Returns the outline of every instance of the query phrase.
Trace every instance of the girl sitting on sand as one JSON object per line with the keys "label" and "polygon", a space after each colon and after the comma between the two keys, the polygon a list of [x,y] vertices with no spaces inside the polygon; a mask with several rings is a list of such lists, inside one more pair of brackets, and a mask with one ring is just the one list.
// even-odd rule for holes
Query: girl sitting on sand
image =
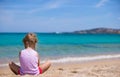
{"label": "girl sitting on sand", "polygon": [[40,61],[39,54],[38,55],[37,51],[35,51],[36,44],[37,42],[37,38],[35,34],[33,33],[28,33],[23,39],[23,41],[25,49],[22,50],[19,54],[19,56],[20,66],[16,65],[14,62],[10,62],[9,65],[9,66],[12,71],[13,72],[17,75],[23,75],[27,74],[32,75],[36,75],[44,73],[50,66],[52,64],[48,61],[46,62],[42,65],[40,65]]}

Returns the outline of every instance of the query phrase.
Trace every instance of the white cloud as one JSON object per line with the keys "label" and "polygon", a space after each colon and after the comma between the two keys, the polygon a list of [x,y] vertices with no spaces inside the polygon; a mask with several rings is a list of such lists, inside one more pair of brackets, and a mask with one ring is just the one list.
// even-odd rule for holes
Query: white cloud
{"label": "white cloud", "polygon": [[47,9],[52,9],[59,8],[62,4],[62,2],[60,1],[56,1],[54,2],[49,2],[46,4],[42,6]]}
{"label": "white cloud", "polygon": [[47,2],[37,8],[33,8],[33,9],[29,11],[29,13],[33,13],[45,10],[48,10],[60,8],[64,3],[66,3],[67,0],[57,0],[55,1],[56,0],[48,2]]}
{"label": "white cloud", "polygon": [[[43,11],[47,10],[56,9],[62,7],[62,5],[68,1],[69,0],[48,0],[50,1],[46,1],[45,3],[37,3],[36,5],[34,4],[30,4],[24,5],[26,4],[13,5],[9,4],[11,5],[0,5],[0,10],[11,11],[9,12],[16,13],[20,13],[24,14],[22,13],[29,14],[30,14]],[[4,10],[4,8],[5,8],[5,9]],[[6,10],[6,8],[7,8],[7,9]]]}
{"label": "white cloud", "polygon": [[97,7],[97,8],[102,6],[106,4],[105,3],[109,1],[110,0],[100,0],[99,4],[98,2],[95,7]]}

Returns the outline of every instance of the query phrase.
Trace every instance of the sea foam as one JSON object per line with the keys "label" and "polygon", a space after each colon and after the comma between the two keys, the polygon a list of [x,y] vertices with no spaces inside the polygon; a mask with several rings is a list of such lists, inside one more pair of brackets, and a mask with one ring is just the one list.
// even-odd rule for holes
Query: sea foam
{"label": "sea foam", "polygon": [[[103,55],[93,56],[79,57],[64,57],[64,58],[49,60],[53,63],[59,63],[72,62],[77,62],[90,61],[96,60],[109,59],[116,58],[120,58],[120,54],[116,55]],[[45,61],[42,61],[43,64]]]}
{"label": "sea foam", "polygon": [[[120,58],[120,54],[116,54],[118,55],[102,55],[92,56],[78,57],[65,57],[57,59],[50,60],[51,63],[60,63],[73,62],[78,62],[91,61],[97,60],[108,59]],[[7,66],[9,64],[0,64],[0,67]],[[44,63],[46,61],[41,61],[41,63]],[[19,65],[20,65],[20,63],[16,63]]]}

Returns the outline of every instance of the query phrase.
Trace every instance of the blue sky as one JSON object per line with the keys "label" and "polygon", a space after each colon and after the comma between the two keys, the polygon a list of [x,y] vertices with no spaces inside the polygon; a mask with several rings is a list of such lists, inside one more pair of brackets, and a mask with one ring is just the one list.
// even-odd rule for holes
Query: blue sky
{"label": "blue sky", "polygon": [[89,29],[94,28],[103,27],[120,29],[120,0],[0,0],[0,32],[69,32],[79,30]]}

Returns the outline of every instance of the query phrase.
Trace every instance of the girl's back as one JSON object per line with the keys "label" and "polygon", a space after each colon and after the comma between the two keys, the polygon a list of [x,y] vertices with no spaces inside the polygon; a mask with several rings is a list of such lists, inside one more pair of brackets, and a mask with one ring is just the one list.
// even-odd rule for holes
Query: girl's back
{"label": "girl's back", "polygon": [[20,74],[33,74],[31,75],[39,74],[38,61],[37,52],[31,48],[27,48],[27,49],[22,50],[19,57],[20,61],[21,68],[20,69]]}

